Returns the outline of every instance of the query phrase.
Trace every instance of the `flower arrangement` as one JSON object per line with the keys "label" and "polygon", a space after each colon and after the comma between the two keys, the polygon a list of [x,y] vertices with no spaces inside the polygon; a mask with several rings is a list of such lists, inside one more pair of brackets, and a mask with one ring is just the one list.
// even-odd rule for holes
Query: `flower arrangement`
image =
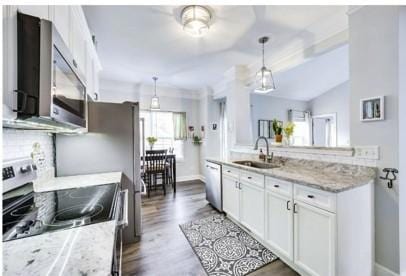
{"label": "flower arrangement", "polygon": [[158,139],[156,137],[150,136],[145,139],[148,141],[148,142],[150,146],[151,151],[152,150],[154,145],[157,141]]}
{"label": "flower arrangement", "polygon": [[291,137],[294,131],[295,125],[293,122],[288,122],[283,130],[285,135],[286,135],[288,139]]}

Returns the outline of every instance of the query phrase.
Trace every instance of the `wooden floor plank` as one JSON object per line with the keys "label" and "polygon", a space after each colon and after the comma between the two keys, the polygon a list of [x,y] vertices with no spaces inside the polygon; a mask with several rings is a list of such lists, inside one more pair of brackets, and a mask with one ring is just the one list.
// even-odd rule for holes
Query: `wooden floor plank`
{"label": "wooden floor plank", "polygon": [[[169,193],[164,197],[161,190],[152,191],[150,198],[142,197],[143,226],[143,233],[140,241],[136,243],[124,246],[123,254],[123,275],[152,276],[158,276],[162,275],[169,276],[202,276],[206,275],[198,259],[180,229],[179,224],[205,217],[217,213],[205,200],[204,184],[200,181],[178,182],[176,195]],[[256,276],[274,275],[277,276],[289,276],[298,275],[284,263],[278,260],[249,275]]]}

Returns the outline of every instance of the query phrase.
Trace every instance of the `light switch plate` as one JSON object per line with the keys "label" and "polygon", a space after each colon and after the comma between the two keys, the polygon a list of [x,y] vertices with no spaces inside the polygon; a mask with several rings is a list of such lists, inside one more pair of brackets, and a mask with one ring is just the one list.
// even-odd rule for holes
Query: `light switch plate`
{"label": "light switch plate", "polygon": [[379,160],[379,146],[356,146],[354,149],[354,157],[362,159],[366,159]]}

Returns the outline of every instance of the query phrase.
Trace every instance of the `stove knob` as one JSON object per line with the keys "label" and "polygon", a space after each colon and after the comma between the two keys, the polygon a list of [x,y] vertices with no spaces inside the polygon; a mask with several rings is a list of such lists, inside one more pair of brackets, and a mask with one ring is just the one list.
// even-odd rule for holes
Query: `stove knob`
{"label": "stove knob", "polygon": [[23,167],[20,168],[20,172],[22,173],[26,173],[31,171],[31,166],[29,165],[28,164],[25,168]]}

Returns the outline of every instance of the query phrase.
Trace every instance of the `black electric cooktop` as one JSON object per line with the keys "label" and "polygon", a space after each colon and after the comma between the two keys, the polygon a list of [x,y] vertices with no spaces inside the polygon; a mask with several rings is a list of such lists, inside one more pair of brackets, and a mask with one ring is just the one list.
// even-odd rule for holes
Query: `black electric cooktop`
{"label": "black electric cooktop", "polygon": [[52,231],[66,229],[111,220],[115,213],[114,209],[118,191],[118,184],[110,184],[71,189],[53,191],[49,192],[35,193],[32,190],[32,184],[29,183],[19,188],[11,191],[3,195],[3,241],[7,241],[41,234]]}

